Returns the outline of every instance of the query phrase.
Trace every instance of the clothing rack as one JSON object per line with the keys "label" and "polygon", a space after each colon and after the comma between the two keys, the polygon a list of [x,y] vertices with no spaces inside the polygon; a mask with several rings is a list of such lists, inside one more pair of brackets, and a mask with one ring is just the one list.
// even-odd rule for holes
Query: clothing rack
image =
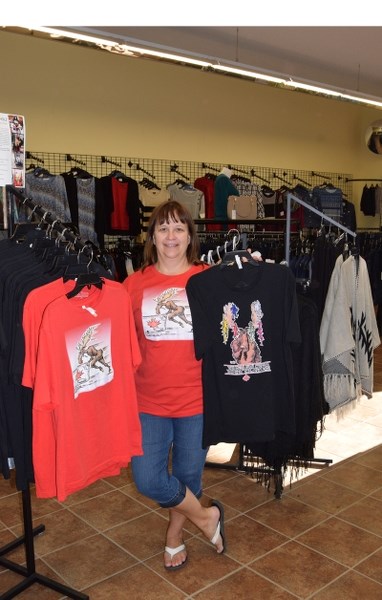
{"label": "clothing rack", "polygon": [[178,170],[179,165],[175,163],[174,164],[170,166],[170,172],[173,172],[179,175],[181,178],[186,180],[189,181],[189,177],[183,173]]}
{"label": "clothing rack", "polygon": [[[246,444],[239,443],[239,453],[237,462],[218,463],[211,461],[206,461],[205,466],[212,468],[218,468],[246,472],[252,474],[256,473],[260,477],[265,476],[266,478],[273,477],[275,488],[274,494],[276,499],[280,499],[282,495],[284,478],[283,467],[272,467],[265,464],[261,466],[261,457],[256,457],[257,463],[255,467],[254,458]],[[235,236],[231,241],[227,240],[226,247],[220,246],[214,250],[209,258],[213,259],[215,255],[219,258],[223,258],[224,254],[229,251],[234,251],[239,248],[243,249],[247,249],[247,232],[241,232],[235,229],[231,229],[225,232],[227,234],[231,233]],[[332,459],[320,458],[312,458],[296,457],[290,456],[287,461],[287,464],[292,467],[298,468],[299,466],[310,467],[314,465],[328,466],[332,463]],[[259,220],[241,221],[205,219],[206,220],[194,220],[194,224],[202,224],[208,222],[214,223],[235,224],[240,224],[257,223],[263,221],[269,224],[269,220]],[[276,222],[284,222],[288,228],[288,219],[275,219]],[[290,207],[289,209],[289,244],[290,242]],[[278,234],[285,235],[285,232],[279,231]],[[262,231],[258,233],[262,236]],[[199,232],[202,234],[206,232]]]}
{"label": "clothing rack", "polygon": [[104,163],[108,163],[118,167],[120,167],[122,166],[120,162],[117,162],[105,156],[101,156],[101,162]]}
{"label": "clothing rack", "polygon": [[311,174],[312,177],[319,177],[324,179],[330,179],[328,180],[332,179],[330,177],[328,178],[327,175],[322,175],[324,174],[317,173],[314,171],[312,171]]}
{"label": "clothing rack", "polygon": [[[31,498],[29,483],[21,492],[22,498],[22,505],[24,534],[20,537],[8,544],[0,548],[0,565],[23,576],[24,579],[4,593],[1,594],[1,600],[9,600],[15,597],[36,583],[54,590],[66,596],[75,600],[89,600],[89,596],[73,589],[41,574],[36,572],[34,545],[34,536],[40,534],[45,531],[45,525],[40,525],[33,529],[32,517]],[[27,206],[33,210],[34,214],[44,219],[46,223],[50,224],[62,234],[67,240],[78,244],[78,236],[77,236],[41,207],[35,204],[32,199],[25,197],[22,193],[12,186],[7,186],[7,191],[13,194]],[[26,561],[26,567],[6,558],[5,555],[22,545],[24,545]]]}
{"label": "clothing rack", "polygon": [[86,163],[82,160],[72,156],[71,154],[67,154],[66,159],[68,161],[72,162],[76,162],[76,163],[81,165],[86,166]]}
{"label": "clothing rack", "polygon": [[138,163],[136,163],[135,167],[137,171],[140,171],[144,173],[150,177],[151,179],[155,179],[156,178],[155,175],[150,172],[144,168]]}
{"label": "clothing rack", "polygon": [[[210,264],[216,264],[222,259],[226,253],[240,249],[245,250],[251,247],[253,252],[256,247],[258,242],[263,243],[265,240],[273,242],[282,240],[283,244],[285,243],[285,232],[280,230],[270,231],[271,230],[261,231],[250,231],[234,229],[210,232],[198,231],[197,233],[200,240],[205,244],[210,239],[215,240],[220,235],[220,243],[215,245],[215,247],[205,251],[201,256],[201,260],[205,260]],[[299,236],[299,232],[293,232],[290,234]],[[231,221],[230,224],[234,223],[238,225],[238,221]],[[247,221],[239,221],[242,223],[247,224]],[[229,235],[234,236],[229,240]],[[266,220],[267,224],[269,224],[269,220]],[[221,241],[224,237],[225,235],[225,240]],[[200,222],[195,220],[194,222]]]}
{"label": "clothing rack", "polygon": [[[29,198],[22,193],[16,188],[10,185],[6,185],[6,192],[15,195],[20,200],[21,204],[31,209],[33,213],[47,224],[49,225],[69,242],[70,242],[78,249],[87,249],[88,245],[81,242],[80,237],[76,232],[70,229],[68,225],[63,223],[48,211],[47,211],[41,206],[35,203],[32,198]],[[9,232],[11,232],[12,223],[10,222]]]}
{"label": "clothing rack", "polygon": [[[252,234],[265,235],[270,234],[284,236],[284,231],[282,230],[269,232],[269,231],[261,232],[263,231],[247,231],[243,230],[243,226],[259,225],[264,224],[269,225],[270,221],[269,219],[243,220],[217,219],[211,218],[213,219],[194,219],[194,224],[197,225],[220,224],[226,226],[231,225],[235,225],[241,230],[235,229],[227,229],[224,231],[220,231],[221,234],[226,234],[230,231],[235,231],[239,234],[241,247],[242,249],[246,249],[248,246],[247,241],[247,237]],[[287,220],[280,218],[272,219],[272,223],[279,224],[285,224]],[[201,235],[208,235],[208,233],[215,234],[219,233],[218,231],[213,232],[197,231]],[[220,258],[219,253],[220,247],[213,252],[213,257],[217,256],[218,260]]]}
{"label": "clothing rack", "polygon": [[[75,600],[89,600],[89,596],[73,589],[54,580],[36,572],[34,548],[34,536],[40,534],[46,530],[44,525],[33,528],[32,522],[31,501],[30,489],[28,485],[22,492],[23,521],[24,525],[24,535],[11,542],[0,549],[0,565],[23,576],[23,580],[5,592],[1,594],[1,600],[9,600],[15,597],[36,583],[54,590],[66,596]],[[11,560],[4,558],[4,555],[14,550],[24,544],[25,549],[26,563],[26,567],[20,565]]]}
{"label": "clothing rack", "polygon": [[382,179],[374,178],[370,178],[350,179],[346,177],[345,180],[347,182],[365,182],[369,181],[382,182]]}
{"label": "clothing rack", "polygon": [[286,218],[258,219],[238,220],[224,219],[206,218],[204,219],[194,219],[194,223],[197,225],[212,224],[233,225],[231,224],[240,225],[244,225],[265,224],[269,225],[271,223],[280,224],[286,224]]}
{"label": "clothing rack", "polygon": [[273,173],[273,178],[275,178],[281,181],[289,186],[293,185],[292,184],[284,178],[285,177],[286,173],[282,174],[284,175],[284,177],[277,175],[277,173]]}
{"label": "clothing rack", "polygon": [[294,174],[293,175],[293,179],[296,180],[297,180],[306,185],[309,187],[310,186],[309,182],[308,182],[305,180],[299,177]]}
{"label": "clothing rack", "polygon": [[229,164],[228,167],[231,170],[236,174],[237,173],[241,173],[246,176],[250,176],[252,174],[246,170],[240,168],[234,165]]}
{"label": "clothing rack", "polygon": [[211,171],[219,172],[220,169],[216,167],[210,165],[203,162],[202,163],[202,169],[213,170]]}
{"label": "clothing rack", "polygon": [[357,232],[370,232],[374,233],[375,232],[379,232],[380,234],[381,230],[380,227],[364,227],[366,228],[361,227],[359,228],[357,228]]}
{"label": "clothing rack", "polygon": [[253,168],[251,171],[251,176],[261,180],[268,184],[270,184],[270,180],[263,177],[257,174]]}
{"label": "clothing rack", "polygon": [[41,163],[42,164],[44,164],[44,159],[40,157],[35,156],[35,155],[28,151],[26,151],[26,159],[31,159]]}
{"label": "clothing rack", "polygon": [[326,221],[342,230],[347,234],[355,238],[357,234],[346,227],[325,214],[289,192],[286,194],[287,198],[287,216],[286,221],[285,254],[285,261],[289,266],[290,254],[290,245],[291,223],[291,201],[296,202],[321,217],[321,219]]}
{"label": "clothing rack", "polygon": [[[279,237],[285,237],[285,232],[281,230],[279,231],[246,231],[235,229],[229,229],[219,233],[227,235],[237,235],[238,239],[233,238],[232,240],[227,239],[224,246],[217,246],[207,257],[212,260],[216,257],[219,261],[225,252],[234,250],[236,248],[247,249],[248,245],[248,238],[250,235],[269,236],[277,235]],[[194,219],[194,225],[214,224],[231,225],[235,224],[240,227],[247,225],[258,225],[263,223],[269,225],[270,219],[243,220],[237,221],[239,220],[199,219]],[[286,219],[274,218],[272,222],[284,224],[286,223]],[[200,236],[209,234],[209,232],[200,231],[197,232]],[[210,234],[215,235],[220,232],[211,232]]]}
{"label": "clothing rack", "polygon": [[[139,173],[134,165],[138,164],[155,177],[155,181],[160,188],[164,189],[173,182],[173,177],[178,175],[173,170],[174,166],[179,175],[187,182],[193,184],[197,179],[206,175],[206,170],[218,174],[227,163],[204,161],[205,162],[185,160],[174,157],[166,159],[137,156],[94,155],[75,152],[40,152],[28,147],[26,154],[26,167],[29,167],[31,163],[43,165],[51,174],[58,175],[67,171],[70,164],[67,159],[68,156],[74,159],[73,166],[80,160],[84,163],[83,168],[94,177],[100,178],[110,174],[111,165],[114,165],[131,178],[136,178]],[[311,188],[321,184],[323,179],[327,181],[341,182],[341,190],[351,199],[353,185],[345,180],[352,178],[352,173],[336,172],[317,172],[310,170],[271,165],[231,164],[232,169],[235,174],[243,173],[253,182],[257,181],[270,185],[272,180],[276,183],[279,179],[273,179],[274,173],[290,182],[297,178],[304,180],[306,185]],[[281,181],[275,187],[283,185]]]}

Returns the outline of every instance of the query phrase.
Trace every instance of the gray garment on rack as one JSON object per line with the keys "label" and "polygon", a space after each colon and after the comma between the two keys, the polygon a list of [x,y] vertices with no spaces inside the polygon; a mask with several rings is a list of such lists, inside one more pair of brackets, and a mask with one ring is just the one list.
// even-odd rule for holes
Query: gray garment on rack
{"label": "gray garment on rack", "polygon": [[31,198],[36,205],[40,205],[47,211],[49,211],[64,223],[71,223],[71,215],[66,190],[64,178],[60,175],[44,175],[43,177],[35,176],[34,173],[27,173],[25,177],[26,185],[25,192],[26,196]]}
{"label": "gray garment on rack", "polygon": [[205,218],[205,201],[203,192],[192,186],[188,185],[182,187],[175,184],[168,185],[167,189],[170,195],[171,199],[177,201],[188,209],[193,219]]}

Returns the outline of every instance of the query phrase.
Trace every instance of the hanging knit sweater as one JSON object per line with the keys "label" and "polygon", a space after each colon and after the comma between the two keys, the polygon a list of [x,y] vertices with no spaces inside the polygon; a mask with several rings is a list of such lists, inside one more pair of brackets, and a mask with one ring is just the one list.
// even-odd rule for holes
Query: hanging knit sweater
{"label": "hanging knit sweater", "polygon": [[362,257],[349,256],[345,261],[341,254],[337,259],[330,281],[320,328],[320,342],[323,364],[325,398],[330,408],[330,412],[341,409],[342,413],[344,406],[359,399],[363,394],[370,398],[373,392],[373,354],[380,341],[371,293],[370,282],[366,262]]}

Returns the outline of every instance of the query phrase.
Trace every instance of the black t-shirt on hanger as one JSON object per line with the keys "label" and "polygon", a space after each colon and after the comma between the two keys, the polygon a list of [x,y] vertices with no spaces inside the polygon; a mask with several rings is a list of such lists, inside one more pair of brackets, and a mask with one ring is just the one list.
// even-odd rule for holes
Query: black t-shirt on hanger
{"label": "black t-shirt on hanger", "polygon": [[247,262],[241,270],[236,266],[216,266],[190,278],[186,288],[192,316],[196,357],[203,360],[204,416],[203,447],[221,442],[247,442],[251,440],[261,442],[275,440],[278,431],[293,436],[295,432],[295,411],[291,344],[300,342],[300,333],[294,276],[287,266],[262,262],[255,266]]}

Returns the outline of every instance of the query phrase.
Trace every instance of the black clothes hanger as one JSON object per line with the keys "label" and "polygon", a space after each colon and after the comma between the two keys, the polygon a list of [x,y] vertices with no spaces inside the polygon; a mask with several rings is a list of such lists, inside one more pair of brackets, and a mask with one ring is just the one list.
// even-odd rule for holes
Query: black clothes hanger
{"label": "black clothes hanger", "polygon": [[39,237],[45,237],[45,231],[41,229],[36,229],[36,223],[17,223],[13,232],[10,238],[17,243],[24,243],[28,245],[32,244],[33,240]]}
{"label": "black clothes hanger", "polygon": [[161,189],[155,182],[151,180],[146,177],[144,177],[139,183],[148,189],[155,189],[159,190]]}
{"label": "black clothes hanger", "polygon": [[71,259],[65,269],[63,276],[63,281],[65,282],[69,280],[78,278],[79,275],[86,275],[94,273],[91,269],[89,261],[83,262],[81,258],[81,251],[76,256],[76,260]]}
{"label": "black clothes hanger", "polygon": [[[66,295],[69,299],[75,296],[85,287],[95,286],[101,290],[104,280],[98,272],[90,270],[93,259],[93,250],[91,246],[88,245],[83,247],[81,251],[79,251],[77,264],[73,265],[68,265],[63,276],[63,282],[76,278],[76,282],[75,287],[69,292]],[[80,262],[80,258],[87,248],[90,253],[90,258],[88,262],[81,264]]]}
{"label": "black clothes hanger", "polygon": [[77,271],[70,274],[69,271],[69,267],[73,268],[82,265],[80,272],[86,272],[89,270],[87,267],[89,261],[82,251],[75,251],[77,235],[75,232],[75,237],[72,241],[65,239],[65,233],[67,230],[71,231],[71,227],[65,227],[59,234],[55,241],[57,246],[51,250],[52,254],[47,256],[46,260],[48,268],[47,273],[51,274],[64,275],[68,279],[73,278],[80,273]]}
{"label": "black clothes hanger", "polygon": [[355,258],[359,258],[360,254],[360,252],[359,248],[357,244],[355,244],[351,246],[350,251],[351,255],[355,257]]}
{"label": "black clothes hanger", "polygon": [[174,183],[175,184],[183,188],[190,185],[187,182],[182,179],[179,179],[179,178],[175,180]]}
{"label": "black clothes hanger", "polygon": [[274,191],[271,187],[266,185],[262,185],[261,188],[262,193],[267,197],[271,197],[273,196],[275,192]]}
{"label": "black clothes hanger", "polygon": [[[286,185],[281,185],[278,189],[277,191],[281,194],[283,194],[289,192],[293,193],[293,189],[291,188]],[[270,187],[269,189],[271,189]]]}
{"label": "black clothes hanger", "polygon": [[[89,287],[94,286],[100,289],[103,287],[104,280],[98,272],[91,271],[90,269],[93,258],[93,251],[90,249],[91,254],[90,259],[87,263],[83,264],[78,262],[74,265],[69,265],[65,270],[63,277],[64,282],[69,280],[75,278],[75,286],[71,291],[66,294],[67,298],[69,299],[77,295],[84,287]],[[80,251],[79,256],[81,255],[82,251]]]}
{"label": "black clothes hanger", "polygon": [[247,177],[234,173],[233,173],[231,177],[232,180],[236,181],[240,181],[246,183],[251,183],[251,180]]}
{"label": "black clothes hanger", "polygon": [[52,177],[52,175],[46,168],[40,167],[36,167],[33,172],[33,175],[36,177],[41,178]]}
{"label": "black clothes hanger", "polygon": [[229,266],[233,264],[237,265],[236,258],[237,256],[243,263],[242,258],[245,258],[245,262],[253,266],[258,267],[259,265],[259,261],[256,261],[252,256],[247,250],[231,250],[233,251],[226,252],[223,257],[221,262],[220,267],[224,267]]}
{"label": "black clothes hanger", "polygon": [[53,275],[62,276],[66,269],[71,265],[78,265],[78,259],[77,252],[73,252],[69,250],[65,250],[63,254],[59,254],[55,255],[52,259],[47,258],[47,274]]}
{"label": "black clothes hanger", "polygon": [[68,172],[69,175],[71,175],[77,179],[78,178],[85,179],[89,179],[93,177],[89,172],[81,168],[77,167],[72,167]]}
{"label": "black clothes hanger", "polygon": [[122,182],[127,182],[128,180],[128,178],[122,171],[118,170],[114,170],[108,175],[111,177],[113,177],[117,179]]}
{"label": "black clothes hanger", "polygon": [[98,273],[89,272],[85,273],[80,273],[76,280],[75,287],[71,291],[66,294],[67,298],[69,299],[77,295],[84,287],[89,287],[94,286],[100,289],[103,287],[104,280]]}

